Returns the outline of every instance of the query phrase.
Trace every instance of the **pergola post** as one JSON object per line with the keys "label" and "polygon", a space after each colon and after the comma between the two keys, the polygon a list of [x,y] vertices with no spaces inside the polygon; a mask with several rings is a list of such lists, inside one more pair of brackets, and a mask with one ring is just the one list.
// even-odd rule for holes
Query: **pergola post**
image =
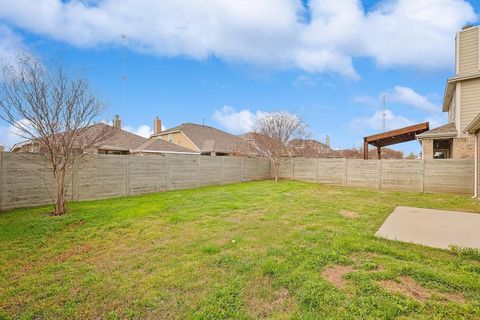
{"label": "pergola post", "polygon": [[381,147],[378,146],[377,149],[377,153],[379,161],[381,158]]}
{"label": "pergola post", "polygon": [[364,155],[364,160],[368,160],[369,157],[368,152],[368,145],[367,138],[364,138],[364,149],[363,147]]}

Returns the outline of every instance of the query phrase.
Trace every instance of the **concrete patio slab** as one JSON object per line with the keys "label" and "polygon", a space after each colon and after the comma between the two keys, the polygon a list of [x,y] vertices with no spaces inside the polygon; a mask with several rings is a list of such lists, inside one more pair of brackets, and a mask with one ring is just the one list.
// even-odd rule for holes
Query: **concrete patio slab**
{"label": "concrete patio slab", "polygon": [[450,245],[473,248],[480,248],[480,214],[474,213],[428,209],[409,207],[402,207],[400,206],[395,208],[376,233],[376,236],[398,241],[414,243],[437,248],[448,249]]}

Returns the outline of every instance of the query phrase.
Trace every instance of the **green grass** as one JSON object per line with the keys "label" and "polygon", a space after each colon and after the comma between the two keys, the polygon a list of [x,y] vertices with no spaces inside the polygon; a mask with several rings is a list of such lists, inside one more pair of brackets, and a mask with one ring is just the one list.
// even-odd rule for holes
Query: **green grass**
{"label": "green grass", "polygon": [[[59,318],[154,319],[217,319],[284,318],[307,319],[378,319],[411,318],[480,319],[480,259],[475,251],[447,251],[375,238],[374,233],[396,205],[472,211],[480,212],[480,203],[465,196],[372,191],[363,189],[336,187],[297,182],[278,182],[265,181],[97,201],[70,204],[68,214],[60,217],[47,216],[48,207],[16,210],[0,214],[0,318],[43,319]],[[410,277],[422,287],[437,294],[424,301],[384,289],[382,280],[400,280],[404,276]],[[353,271],[345,275],[345,288],[339,289],[322,277],[322,270],[333,265],[350,265]],[[340,210],[355,211],[359,217],[349,219],[339,214]],[[438,298],[443,294],[462,296],[462,301]]]}

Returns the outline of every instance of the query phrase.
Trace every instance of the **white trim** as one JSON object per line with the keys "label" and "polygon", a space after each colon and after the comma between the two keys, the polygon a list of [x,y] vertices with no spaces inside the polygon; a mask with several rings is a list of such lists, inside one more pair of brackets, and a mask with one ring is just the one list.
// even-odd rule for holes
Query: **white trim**
{"label": "white trim", "polygon": [[457,137],[457,133],[452,133],[454,132],[448,133],[432,133],[428,134],[428,132],[420,135],[417,135],[416,138],[418,140],[434,138],[453,138]]}
{"label": "white trim", "polygon": [[459,62],[460,64],[459,50],[460,32],[457,32],[455,40],[455,57],[456,61],[455,68],[455,73],[458,74],[459,74],[459,68],[460,70]]}
{"label": "white trim", "polygon": [[478,38],[477,43],[477,55],[478,69],[480,72],[480,30],[477,26],[477,34]]}

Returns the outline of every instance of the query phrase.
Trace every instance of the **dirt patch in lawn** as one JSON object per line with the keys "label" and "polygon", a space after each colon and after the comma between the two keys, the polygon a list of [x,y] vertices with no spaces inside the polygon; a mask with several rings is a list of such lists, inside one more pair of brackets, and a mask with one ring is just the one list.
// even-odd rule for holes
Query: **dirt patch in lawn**
{"label": "dirt patch in lawn", "polygon": [[346,285],[345,275],[348,273],[353,271],[353,268],[351,266],[339,265],[335,265],[333,266],[327,267],[321,274],[323,278],[332,284],[339,289],[344,289]]}
{"label": "dirt patch in lawn", "polygon": [[296,302],[290,293],[289,290],[283,287],[275,288],[272,284],[271,277],[265,276],[263,277],[252,280],[246,288],[244,292],[245,305],[252,317],[256,319],[287,316],[293,312],[296,308]]}
{"label": "dirt patch in lawn", "polygon": [[410,277],[405,276],[400,278],[398,282],[397,281],[389,280],[381,281],[380,285],[388,291],[401,294],[420,301],[425,301],[433,297],[433,298],[460,303],[464,303],[464,298],[462,294],[443,293],[431,290],[423,287],[418,284],[415,280]]}
{"label": "dirt patch in lawn", "polygon": [[92,249],[92,246],[87,244],[83,245],[74,246],[73,248],[72,248],[68,250],[63,253],[58,257],[58,261],[63,262],[74,256],[75,256],[87,253]]}
{"label": "dirt patch in lawn", "polygon": [[345,210],[340,210],[339,213],[342,216],[349,219],[355,219],[359,217],[359,213],[353,211]]}

